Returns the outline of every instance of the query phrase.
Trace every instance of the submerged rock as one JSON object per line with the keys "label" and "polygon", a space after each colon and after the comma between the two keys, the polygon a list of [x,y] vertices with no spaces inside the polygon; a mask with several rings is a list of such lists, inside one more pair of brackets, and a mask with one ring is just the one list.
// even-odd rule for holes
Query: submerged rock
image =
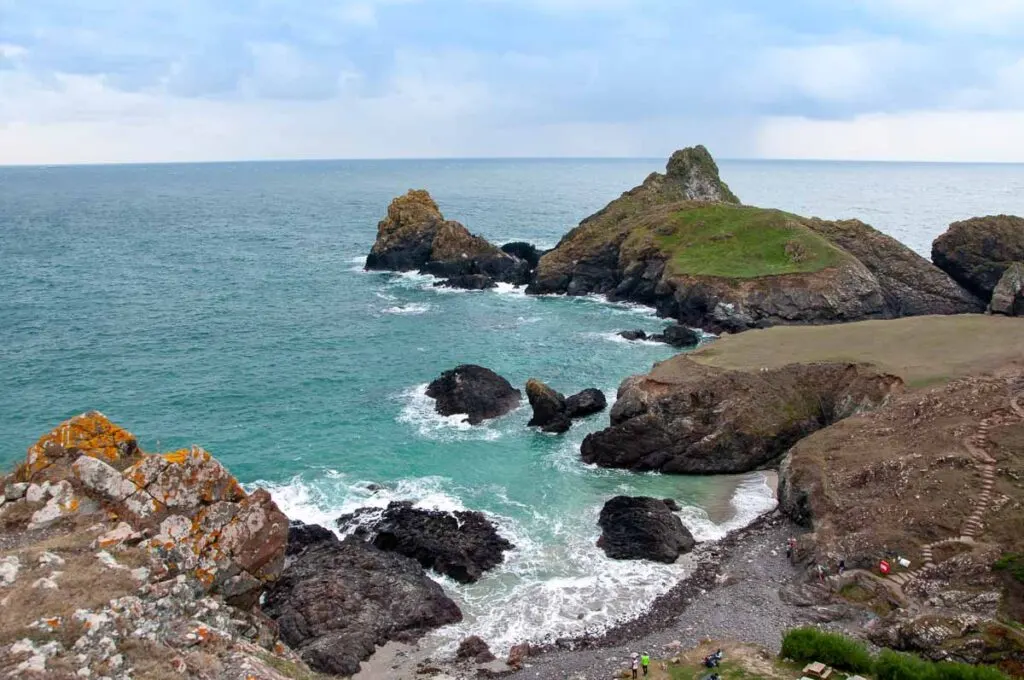
{"label": "submerged rock", "polygon": [[484,290],[494,288],[498,285],[491,277],[481,274],[468,274],[455,276],[433,284],[434,287],[440,287],[455,288],[471,290]]}
{"label": "submerged rock", "polygon": [[619,496],[607,501],[601,511],[598,523],[603,531],[597,545],[612,559],[648,560],[667,563],[673,563],[679,556],[693,549],[695,540],[665,501],[653,498]]}
{"label": "submerged rock", "polygon": [[900,378],[880,373],[866,366],[854,364],[796,364],[756,373],[707,367],[680,355],[656,365],[650,374],[628,377],[621,385],[611,415],[611,427],[587,436],[581,446],[582,460],[602,466],[680,474],[713,474],[748,472],[770,463],[807,434],[859,411],[872,408],[903,387]]}
{"label": "submerged rock", "polygon": [[990,306],[990,310],[995,313],[1011,316],[1024,316],[1024,263],[1019,262],[1011,265],[1007,268],[993,291]]}
{"label": "submerged rock", "polygon": [[607,401],[603,392],[596,388],[588,388],[576,394],[569,397],[565,400],[565,414],[574,419],[591,415],[599,412],[603,410],[607,407]]}
{"label": "submerged rock", "polygon": [[465,364],[444,372],[441,376],[430,383],[426,391],[428,397],[435,399],[435,410],[440,414],[446,416],[466,413],[468,423],[476,425],[484,420],[501,416],[517,408],[521,400],[521,392],[513,387],[507,380],[489,369],[476,365]]}
{"label": "submerged rock", "polygon": [[941,269],[984,302],[989,302],[996,286],[1006,270],[1015,262],[1024,262],[1024,218],[1007,215],[979,217],[952,223],[946,232],[935,239],[932,246],[932,260]]}
{"label": "submerged rock", "polygon": [[481,512],[469,511],[447,512],[414,508],[410,502],[392,502],[383,512],[376,508],[367,508],[339,518],[337,522],[342,529],[355,529],[358,535],[369,538],[375,547],[385,551],[395,552],[417,560],[421,565],[462,583],[476,582],[486,571],[503,562],[504,553],[515,546],[499,535],[494,525]]}
{"label": "submerged rock", "polygon": [[630,341],[644,340],[648,338],[647,332],[638,329],[636,330],[630,330],[620,331],[618,335],[623,338]]}
{"label": "submerged rock", "polygon": [[334,538],[292,548],[296,554],[281,577],[267,593],[263,610],[278,623],[282,639],[295,650],[310,667],[320,672],[347,676],[358,672],[361,661],[369,657],[378,646],[390,641],[413,642],[433,628],[462,621],[462,613],[439,585],[428,577],[416,561],[396,553],[383,551],[357,538],[351,537],[343,541]]}
{"label": "submerged rock", "polygon": [[675,324],[668,327],[660,334],[653,335],[650,339],[667,344],[671,346],[680,348],[695,347],[700,343],[702,336],[700,332],[680,324]]}
{"label": "submerged rock", "polygon": [[[498,248],[483,238],[472,234],[460,223],[445,219],[435,202],[426,190],[411,190],[406,194],[394,199],[388,208],[386,218],[379,223],[377,238],[366,261],[366,269],[406,271],[415,270],[447,278],[482,276],[498,281],[523,284],[528,282],[532,267],[529,263]],[[460,279],[464,281],[481,281],[481,279]]]}

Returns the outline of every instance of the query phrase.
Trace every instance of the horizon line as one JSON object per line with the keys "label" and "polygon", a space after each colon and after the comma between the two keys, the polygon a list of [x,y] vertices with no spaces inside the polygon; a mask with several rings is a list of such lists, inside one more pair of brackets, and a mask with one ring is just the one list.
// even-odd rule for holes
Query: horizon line
{"label": "horizon line", "polygon": [[[86,162],[24,163],[0,163],[0,169],[31,169],[93,167],[205,165],[291,163],[371,162],[417,162],[518,161],[665,161],[667,157],[659,156],[439,156],[435,157],[346,157],[316,158],[264,158],[209,160],[100,161]],[[789,158],[742,157],[725,156],[714,159],[718,162],[813,163],[882,164],[903,165],[1024,165],[1024,161],[945,160]]]}

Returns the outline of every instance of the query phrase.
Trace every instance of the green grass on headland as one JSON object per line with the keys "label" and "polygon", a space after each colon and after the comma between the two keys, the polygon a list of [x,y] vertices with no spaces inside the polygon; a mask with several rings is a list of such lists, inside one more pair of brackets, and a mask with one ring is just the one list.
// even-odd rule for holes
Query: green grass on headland
{"label": "green grass on headland", "polygon": [[780,211],[753,207],[720,204],[699,206],[678,211],[671,217],[672,231],[667,226],[655,230],[655,242],[669,257],[670,272],[682,275],[696,275],[746,279],[765,276],[814,272],[838,265],[847,256],[842,251],[804,225],[797,216]]}

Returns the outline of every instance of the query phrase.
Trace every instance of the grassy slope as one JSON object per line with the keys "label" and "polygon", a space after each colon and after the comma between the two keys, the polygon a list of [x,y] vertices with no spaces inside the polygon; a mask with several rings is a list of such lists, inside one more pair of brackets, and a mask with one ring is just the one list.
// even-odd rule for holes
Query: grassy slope
{"label": "grassy slope", "polygon": [[776,367],[797,362],[837,361],[856,361],[870,363],[887,372],[901,376],[913,388],[944,382],[954,378],[993,371],[1010,364],[1024,366],[1024,318],[980,315],[956,315],[952,316],[927,316],[822,326],[792,326],[750,331],[734,336],[726,336],[686,356],[702,364],[742,370],[758,370],[763,367]]}
{"label": "grassy slope", "polygon": [[669,257],[670,270],[674,273],[735,278],[750,278],[773,275],[814,272],[836,265],[843,259],[843,252],[802,224],[797,216],[780,211],[745,206],[709,205],[676,212],[672,217],[675,233],[655,235],[655,242]]}

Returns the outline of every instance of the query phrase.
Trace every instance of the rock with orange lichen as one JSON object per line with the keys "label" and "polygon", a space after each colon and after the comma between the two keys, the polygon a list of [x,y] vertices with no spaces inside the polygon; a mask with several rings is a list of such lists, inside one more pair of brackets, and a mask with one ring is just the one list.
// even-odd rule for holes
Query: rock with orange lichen
{"label": "rock with orange lichen", "polygon": [[196,446],[165,454],[142,453],[134,436],[97,412],[88,412],[64,422],[30,448],[22,477],[46,505],[32,516],[31,528],[39,528],[74,513],[94,512],[101,507],[108,513],[107,520],[119,528],[103,542],[115,547],[128,538],[146,539],[144,544],[163,562],[169,572],[191,575],[208,591],[222,594],[229,603],[246,608],[256,603],[265,585],[275,580],[283,569],[289,522],[264,489],[248,495],[237,481],[208,451]]}

